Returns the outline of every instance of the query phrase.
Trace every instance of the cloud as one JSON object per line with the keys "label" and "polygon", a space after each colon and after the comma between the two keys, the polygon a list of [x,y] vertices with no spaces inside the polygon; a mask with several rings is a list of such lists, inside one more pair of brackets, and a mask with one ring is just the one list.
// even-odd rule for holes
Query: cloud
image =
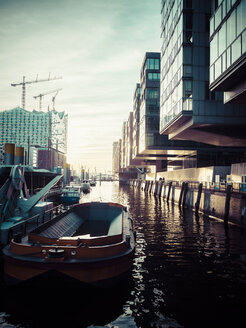
{"label": "cloud", "polygon": [[[121,137],[121,128],[123,123],[128,117],[133,105],[133,94],[136,84],[139,80],[140,70],[145,51],[158,51],[160,47],[160,0],[69,0],[44,0],[40,1],[26,0],[0,0],[0,42],[1,46],[0,61],[1,70],[0,91],[0,110],[16,107],[21,104],[21,86],[14,88],[9,85],[14,82],[21,82],[23,75],[28,80],[34,80],[39,73],[39,79],[48,77],[49,72],[54,76],[63,76],[62,80],[33,84],[29,85],[26,89],[26,108],[30,110],[38,107],[38,102],[32,96],[51,90],[62,88],[56,98],[56,109],[68,113],[69,120],[68,139],[69,143],[68,160],[78,162],[81,154],[81,162],[91,163],[97,161],[97,152],[106,159],[100,159],[101,167],[111,165],[111,154],[109,150],[113,142]],[[52,94],[43,97],[43,111],[52,105]]]}

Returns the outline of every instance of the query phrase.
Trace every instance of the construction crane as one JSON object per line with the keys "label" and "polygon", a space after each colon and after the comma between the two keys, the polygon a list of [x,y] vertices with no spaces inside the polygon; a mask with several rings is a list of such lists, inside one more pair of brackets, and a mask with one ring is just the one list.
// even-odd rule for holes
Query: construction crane
{"label": "construction crane", "polygon": [[60,88],[52,98],[53,110],[55,109],[55,99],[60,90],[63,90],[61,89]]}
{"label": "construction crane", "polygon": [[22,85],[22,108],[25,109],[26,90],[26,84],[30,84],[35,83],[49,81],[60,79],[62,79],[62,77],[55,77],[51,78],[49,72],[49,76],[48,79],[38,79],[38,75],[37,74],[36,80],[31,81],[27,81],[25,80],[25,76],[23,76],[23,81],[19,83],[12,83],[11,86],[17,86]]}
{"label": "construction crane", "polygon": [[[57,92],[55,93],[57,94],[60,90],[61,92],[62,88],[54,90],[41,94],[40,94],[36,96],[34,96],[35,100],[37,98],[39,98],[39,111],[42,111],[42,100],[43,96],[53,93]],[[53,100],[54,96],[52,99],[52,102]],[[54,102],[53,102],[53,106],[54,106]]]}

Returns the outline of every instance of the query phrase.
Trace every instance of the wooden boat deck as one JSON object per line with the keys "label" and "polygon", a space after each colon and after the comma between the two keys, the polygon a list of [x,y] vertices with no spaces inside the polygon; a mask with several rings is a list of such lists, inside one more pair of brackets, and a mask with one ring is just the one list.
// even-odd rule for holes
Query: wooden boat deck
{"label": "wooden boat deck", "polygon": [[46,229],[40,232],[40,236],[43,236],[49,238],[60,238],[64,236],[72,236],[77,230],[80,227],[84,220],[78,215],[74,212],[70,212],[65,216],[61,219],[50,226]]}

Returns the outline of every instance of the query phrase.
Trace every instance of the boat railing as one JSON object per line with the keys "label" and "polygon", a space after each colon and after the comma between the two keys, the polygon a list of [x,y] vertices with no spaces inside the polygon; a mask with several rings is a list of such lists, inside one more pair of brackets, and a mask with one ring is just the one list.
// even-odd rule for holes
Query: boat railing
{"label": "boat railing", "polygon": [[62,204],[59,204],[59,205],[47,210],[42,213],[37,214],[30,217],[24,220],[19,222],[9,229],[8,236],[8,241],[9,243],[11,239],[16,236],[20,238],[25,236],[34,229],[48,221],[49,221],[59,214],[63,213],[63,208]]}

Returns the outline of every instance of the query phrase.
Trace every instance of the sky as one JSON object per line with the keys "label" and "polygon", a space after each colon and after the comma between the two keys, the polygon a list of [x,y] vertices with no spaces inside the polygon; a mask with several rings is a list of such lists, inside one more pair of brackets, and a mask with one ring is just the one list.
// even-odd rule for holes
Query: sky
{"label": "sky", "polygon": [[[74,168],[82,167],[91,171],[108,172],[112,170],[112,143],[121,139],[121,130],[123,122],[127,121],[129,114],[133,109],[133,95],[136,85],[140,79],[140,71],[145,52],[159,52],[161,48],[160,30],[161,18],[160,14],[161,0],[0,0],[0,111],[11,109],[21,105],[21,86],[12,87],[10,83],[21,83],[24,75],[28,82],[37,79],[47,79],[49,75],[53,77],[63,77],[58,80],[29,84],[26,88],[26,109],[31,111],[34,109],[39,110],[39,99],[33,96],[62,88],[55,98],[55,110],[64,111],[68,114],[68,148],[67,161]],[[43,97],[42,110],[47,112],[48,106],[52,107],[52,93]]]}

